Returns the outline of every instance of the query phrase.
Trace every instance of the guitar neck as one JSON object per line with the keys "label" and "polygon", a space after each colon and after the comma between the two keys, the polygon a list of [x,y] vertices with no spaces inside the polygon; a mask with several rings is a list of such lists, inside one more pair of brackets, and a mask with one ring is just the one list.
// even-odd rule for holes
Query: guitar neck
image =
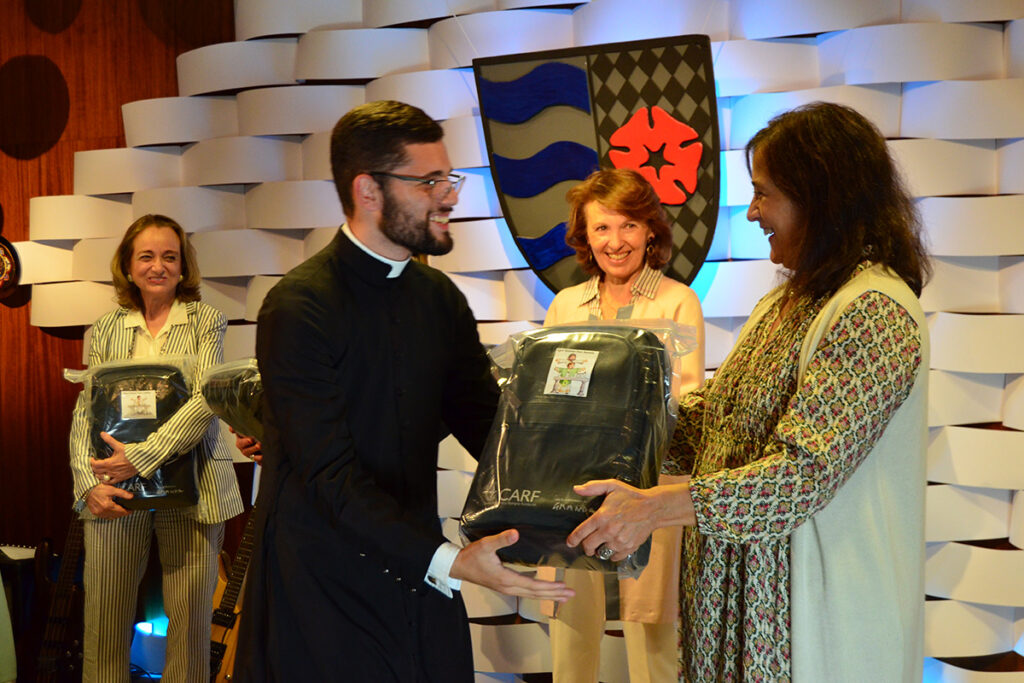
{"label": "guitar neck", "polygon": [[[83,528],[81,520],[74,516],[70,523],[64,551],[61,560],[57,581],[55,585],[44,637],[46,641],[61,641],[66,638],[73,602],[70,598],[75,586],[74,581],[82,549],[83,535]],[[48,562],[49,558],[43,558],[43,562]]]}
{"label": "guitar neck", "polygon": [[[52,683],[80,678],[81,656],[81,644],[80,637],[81,617],[80,592],[76,595],[75,581],[83,544],[83,524],[75,514],[70,523],[56,583],[53,588],[49,604],[49,610],[38,653],[36,683]],[[44,544],[43,552],[37,553],[37,567],[38,585],[43,586],[48,580],[50,557],[49,545]]]}
{"label": "guitar neck", "polygon": [[229,580],[223,592],[218,611],[229,613],[234,611],[243,584],[254,546],[255,524],[255,510],[251,510],[249,515],[238,550],[232,562]]}

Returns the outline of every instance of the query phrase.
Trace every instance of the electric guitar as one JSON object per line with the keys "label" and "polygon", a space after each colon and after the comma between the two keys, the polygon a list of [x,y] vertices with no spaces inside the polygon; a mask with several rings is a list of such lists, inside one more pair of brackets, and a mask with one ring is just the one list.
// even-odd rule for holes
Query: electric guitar
{"label": "electric guitar", "polygon": [[[48,615],[39,650],[35,680],[39,683],[67,683],[81,680],[82,654],[83,606],[84,591],[75,581],[82,553],[83,525],[78,516],[74,514],[70,524],[57,579],[50,596]],[[36,584],[39,589],[49,584],[51,554],[50,541],[45,539],[36,552]]]}
{"label": "electric guitar", "polygon": [[237,626],[241,608],[240,601],[244,585],[244,581],[253,550],[255,523],[255,510],[251,510],[247,520],[236,556],[233,562],[228,561],[226,552],[222,552],[219,559],[219,571],[218,586],[215,592],[214,601],[218,605],[213,612],[211,634],[211,681],[215,683],[226,683],[233,680],[233,671],[237,646]]}

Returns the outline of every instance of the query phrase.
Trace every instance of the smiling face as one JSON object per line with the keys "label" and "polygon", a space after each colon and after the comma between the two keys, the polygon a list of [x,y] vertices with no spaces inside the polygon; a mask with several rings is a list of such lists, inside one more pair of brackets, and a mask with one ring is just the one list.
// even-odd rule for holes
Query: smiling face
{"label": "smiling face", "polygon": [[759,152],[755,150],[751,163],[751,173],[754,195],[748,208],[747,217],[749,221],[756,221],[769,239],[771,249],[770,260],[792,270],[796,268],[800,254],[800,244],[805,231],[803,215],[796,203],[781,191],[767,174]]}
{"label": "smiling face", "polygon": [[[395,178],[379,177],[383,194],[380,231],[394,245],[415,254],[441,255],[451,251],[453,243],[449,230],[449,216],[458,199],[458,194],[448,183],[440,183],[433,188],[423,183]],[[389,172],[401,175],[445,179],[452,170],[444,143],[408,144],[405,149],[407,160]]]}
{"label": "smiling face", "polygon": [[597,201],[590,201],[584,207],[587,240],[597,265],[605,275],[605,281],[615,284],[624,284],[633,280],[640,272],[645,261],[647,243],[653,234],[647,225],[616,212],[609,210]]}
{"label": "smiling face", "polygon": [[173,302],[182,273],[181,245],[175,230],[166,227],[150,226],[138,233],[132,243],[132,251],[129,270],[132,282],[138,287],[143,301],[148,309],[155,304]]}

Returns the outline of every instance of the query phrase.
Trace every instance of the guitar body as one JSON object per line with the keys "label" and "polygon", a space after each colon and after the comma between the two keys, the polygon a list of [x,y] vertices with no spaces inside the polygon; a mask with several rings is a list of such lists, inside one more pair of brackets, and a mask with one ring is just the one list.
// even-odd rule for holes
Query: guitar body
{"label": "guitar body", "polygon": [[242,596],[245,576],[251,556],[254,538],[255,516],[251,510],[234,562],[230,561],[226,552],[222,551],[218,561],[219,568],[218,583],[214,596],[214,604],[218,606],[213,610],[211,632],[211,682],[216,683],[228,683],[234,680],[233,673],[237,647],[237,629],[240,617]]}

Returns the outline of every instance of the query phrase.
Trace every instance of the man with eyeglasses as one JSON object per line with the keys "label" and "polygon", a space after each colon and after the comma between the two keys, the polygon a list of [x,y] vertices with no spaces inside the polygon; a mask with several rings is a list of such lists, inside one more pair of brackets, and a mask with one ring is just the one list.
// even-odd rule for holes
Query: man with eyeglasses
{"label": "man with eyeglasses", "polygon": [[465,611],[457,590],[464,579],[512,595],[566,601],[573,593],[561,583],[541,581],[503,567],[495,551],[517,541],[514,529],[459,548],[444,540],[437,513],[436,471],[438,435],[449,429],[472,454],[481,452],[496,408],[498,393],[466,299],[444,274],[410,258],[416,254],[445,254],[453,248],[448,222],[464,178],[453,173],[438,124],[419,109],[400,102],[382,101],[358,106],[340,119],[331,136],[332,173],[347,221],[332,244],[285,276],[266,297],[258,320],[257,353],[264,391],[264,468],[257,508],[260,537],[246,588],[236,678],[247,681],[472,682],[472,651]]}

